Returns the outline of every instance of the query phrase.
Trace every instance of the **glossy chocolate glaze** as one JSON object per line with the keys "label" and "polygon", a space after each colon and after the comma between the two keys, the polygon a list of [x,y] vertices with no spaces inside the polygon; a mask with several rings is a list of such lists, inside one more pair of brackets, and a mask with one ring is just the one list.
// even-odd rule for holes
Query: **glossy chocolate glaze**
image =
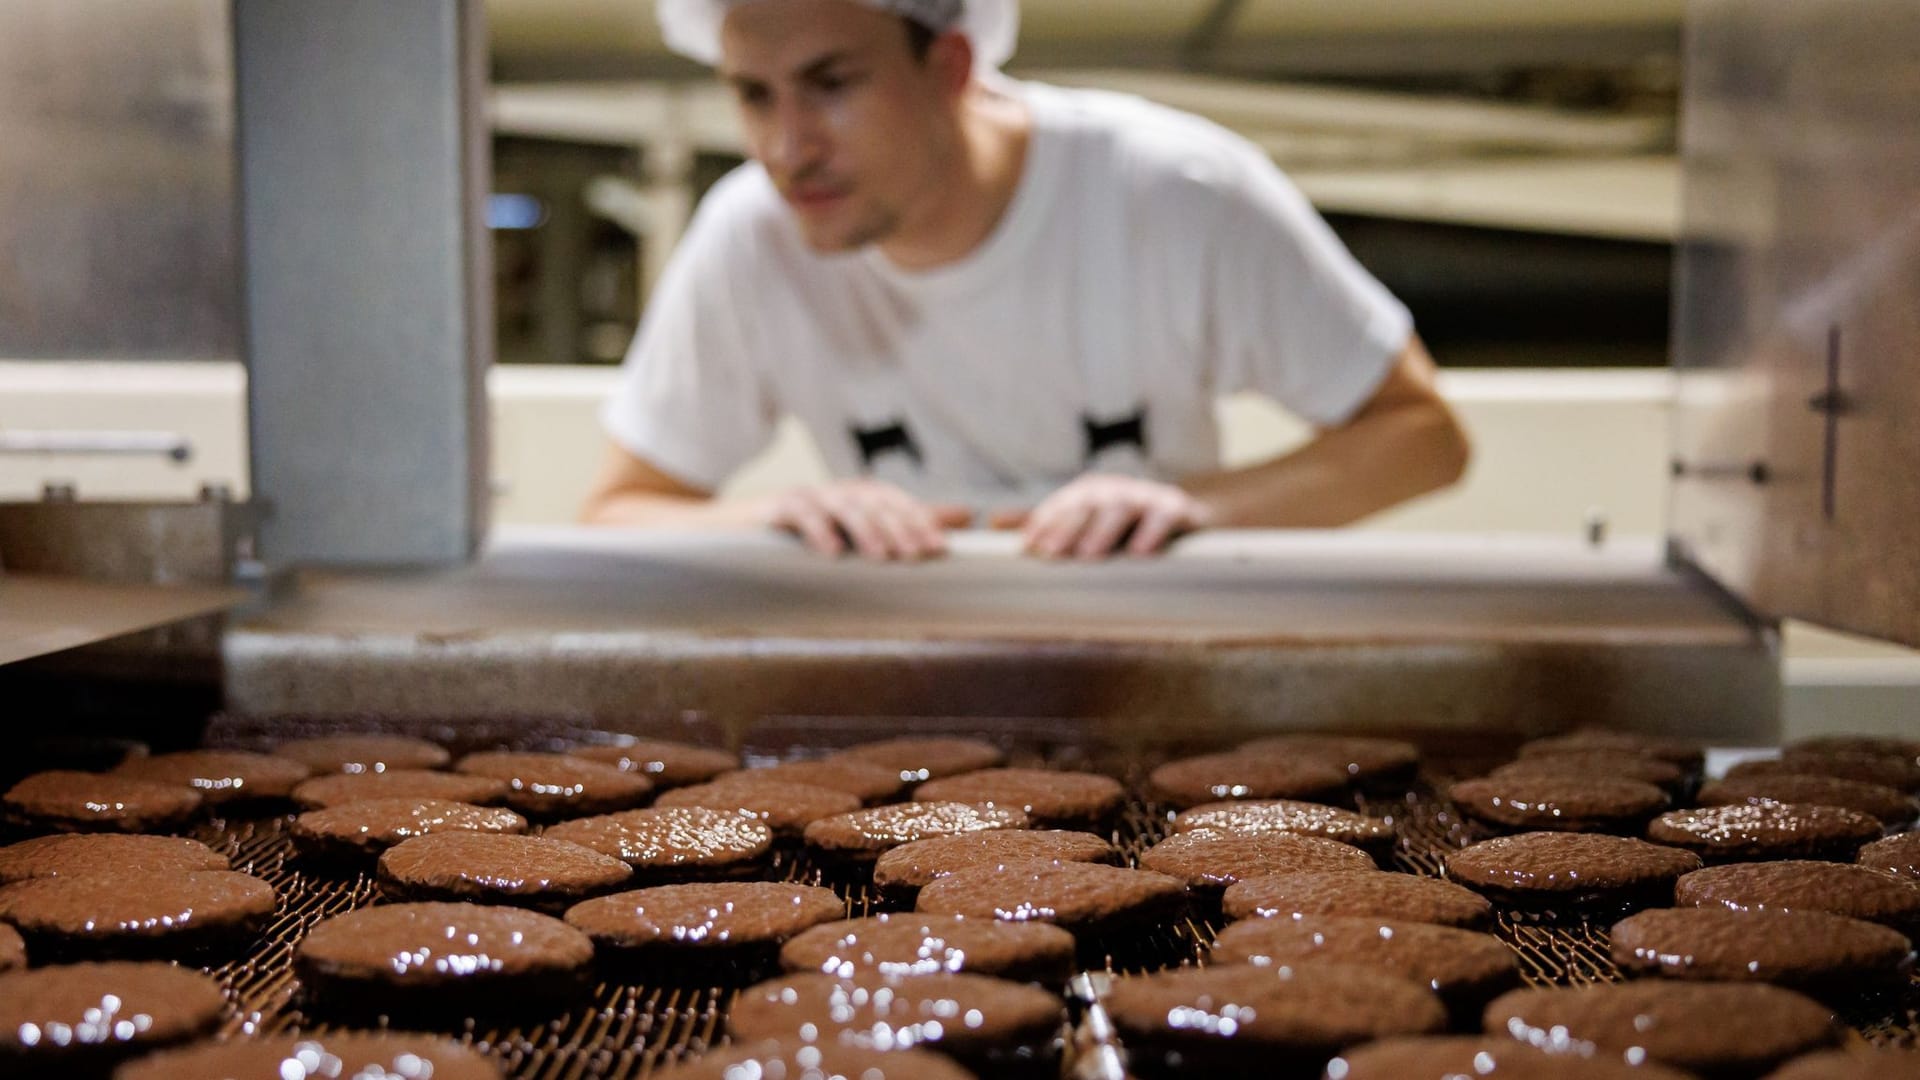
{"label": "glossy chocolate glaze", "polygon": [[373,799],[433,799],[482,806],[498,806],[506,801],[509,791],[507,781],[488,777],[413,769],[394,769],[381,772],[327,774],[304,781],[293,789],[292,798],[303,809],[319,809]]}
{"label": "glossy chocolate glaze", "polygon": [[1140,868],[1172,876],[1194,889],[1221,890],[1245,878],[1281,873],[1324,870],[1369,871],[1377,866],[1372,856],[1351,845],[1321,837],[1286,833],[1240,834],[1206,830],[1179,833],[1151,847],[1139,857]]}
{"label": "glossy chocolate glaze", "polygon": [[1309,915],[1348,915],[1384,918],[1482,930],[1492,922],[1492,905],[1480,895],[1450,882],[1407,874],[1338,870],[1257,876],[1244,879],[1229,887],[1223,897],[1223,910],[1229,919],[1288,918]]}
{"label": "glossy chocolate glaze", "polygon": [[277,755],[307,764],[318,775],[334,773],[351,774],[371,774],[399,770],[432,770],[444,768],[451,762],[451,756],[445,748],[428,740],[398,735],[367,734],[318,737],[285,742],[274,748]]}
{"label": "glossy chocolate glaze", "polygon": [[378,860],[379,879],[390,896],[424,900],[461,900],[543,907],[562,907],[625,885],[634,874],[625,862],[586,847],[551,838],[455,830],[408,839],[388,849]]}
{"label": "glossy chocolate glaze", "polygon": [[0,885],[36,877],[85,875],[134,871],[171,871],[228,870],[229,860],[197,840],[178,837],[105,833],[101,834],[64,834],[35,838],[0,848]]}
{"label": "glossy chocolate glaze", "polygon": [[916,890],[941,877],[963,869],[1031,859],[1117,864],[1121,854],[1104,838],[1091,833],[1060,830],[992,830],[912,841],[883,853],[874,865],[874,882],[879,888],[904,892]]}
{"label": "glossy chocolate glaze", "polygon": [[2,797],[8,818],[28,828],[66,832],[103,832],[126,833],[161,832],[185,826],[199,811],[204,801],[200,793],[187,787],[117,775],[58,770],[34,774],[19,781]]}
{"label": "glossy chocolate glaze", "polygon": [[331,1033],[207,1043],[158,1053],[125,1065],[115,1073],[115,1080],[197,1080],[201,1078],[230,1077],[246,1080],[278,1080],[290,1076],[309,1078],[341,1077],[356,1080],[493,1080],[505,1076],[497,1061],[448,1039],[410,1034],[336,1031]]}
{"label": "glossy chocolate glaze", "polygon": [[993,830],[1026,828],[1030,824],[1025,814],[1012,809],[978,807],[956,802],[914,802],[871,808],[816,821],[805,828],[804,841],[820,855],[839,860],[873,862],[882,852],[906,843],[927,838]]}
{"label": "glossy chocolate glaze", "polygon": [[1158,796],[1181,808],[1230,799],[1288,799],[1334,803],[1347,800],[1350,780],[1345,770],[1319,759],[1226,753],[1197,756],[1167,763],[1151,771],[1148,783]]}
{"label": "glossy chocolate glaze", "polygon": [[915,800],[929,802],[946,801],[1021,811],[1036,824],[1091,826],[1114,817],[1125,800],[1125,788],[1113,778],[1098,774],[1022,768],[986,769],[923,783],[915,793]]}
{"label": "glossy chocolate glaze", "polygon": [[1503,1032],[1531,1045],[1570,1048],[1591,1043],[1596,1055],[1644,1055],[1654,1061],[1682,1069],[1754,1075],[1797,1054],[1834,1043],[1838,1030],[1829,1009],[1795,992],[1763,984],[1687,983],[1661,980],[1576,987],[1516,990],[1490,1003],[1484,1014],[1484,1027],[1490,1034]]}
{"label": "glossy chocolate glaze", "polygon": [[293,759],[241,751],[211,750],[192,750],[127,760],[114,770],[115,775],[186,786],[198,791],[209,806],[257,800],[276,800],[289,798],[294,787],[313,773],[312,767]]}
{"label": "glossy chocolate glaze", "polygon": [[1528,905],[1580,906],[1623,899],[1645,899],[1665,904],[1670,898],[1674,882],[1682,875],[1702,867],[1700,857],[1687,851],[1629,838],[1601,834],[1535,832],[1483,841],[1449,855],[1446,864],[1447,877],[1493,898]]}
{"label": "glossy chocolate glaze", "polygon": [[1155,872],[1088,863],[1026,859],[956,871],[922,888],[916,901],[916,911],[1018,922],[1038,922],[1056,924],[1077,934],[1095,935],[1154,924],[1176,917],[1185,910],[1186,889],[1179,879]]}
{"label": "glossy chocolate glaze", "polygon": [[1647,835],[1650,840],[1694,851],[1711,861],[1781,858],[1854,858],[1860,846],[1882,834],[1881,822],[1867,815],[1835,806],[1784,803],[1764,800],[1667,812],[1648,824]]}
{"label": "glossy chocolate glaze", "polygon": [[653,784],[643,776],[623,771],[616,766],[553,754],[522,752],[485,752],[468,755],[454,766],[458,772],[504,780],[509,786],[507,805],[533,820],[554,820],[614,812],[639,806],[652,795]]}
{"label": "glossy chocolate glaze", "polygon": [[1610,931],[1611,953],[1622,971],[1681,979],[1773,983],[1786,986],[1831,985],[1847,980],[1861,981],[1898,973],[1910,960],[1913,946],[1903,934],[1875,923],[1814,911],[1731,910],[1724,908],[1674,908],[1641,912],[1615,924]]}
{"label": "glossy chocolate glaze", "polygon": [[908,736],[860,744],[833,755],[835,759],[856,761],[895,769],[905,783],[912,784],[999,766],[1005,763],[1006,756],[1000,748],[983,740],[945,736]]}
{"label": "glossy chocolate glaze", "polygon": [[727,778],[710,783],[670,790],[661,794],[654,804],[658,807],[693,806],[744,813],[766,824],[778,838],[797,840],[811,822],[858,810],[863,804],[858,796],[835,789],[763,778],[752,772],[728,774]]}
{"label": "glossy chocolate glaze", "polygon": [[660,790],[706,782],[723,773],[740,768],[738,756],[728,752],[685,743],[651,739],[635,739],[610,745],[582,747],[567,751],[568,755],[605,764],[645,776]]}
{"label": "glossy chocolate glaze", "polygon": [[836,921],[813,927],[788,941],[780,952],[781,965],[791,972],[814,971],[840,978],[870,975],[894,977],[965,971],[1022,981],[1063,981],[1073,968],[1076,948],[1074,937],[1062,928],[1042,923],[1023,923],[922,913],[890,913],[865,918]]}
{"label": "glossy chocolate glaze", "polygon": [[571,821],[548,827],[542,835],[579,844],[632,865],[640,881],[667,875],[712,874],[736,874],[757,869],[772,848],[772,833],[764,823],[736,812],[699,807],[657,807]]}

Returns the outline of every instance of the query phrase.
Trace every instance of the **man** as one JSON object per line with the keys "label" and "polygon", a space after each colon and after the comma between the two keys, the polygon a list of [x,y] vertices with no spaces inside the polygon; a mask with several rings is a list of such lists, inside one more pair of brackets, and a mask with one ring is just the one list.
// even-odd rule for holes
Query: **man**
{"label": "man", "polygon": [[[996,70],[1013,51],[1016,0],[658,0],[668,45],[715,66],[735,93],[751,160],[710,191],[652,301],[605,422],[615,446],[583,516],[588,522],[666,527],[757,526],[789,530],[821,553],[920,559],[945,551],[943,533],[987,511],[996,526],[1022,528],[1027,551],[1046,558],[1152,554],[1197,528],[1337,526],[1457,480],[1469,455],[1464,433],[1434,388],[1434,367],[1404,308],[1361,268],[1257,147],[1205,121],[1125,96],[1014,82]],[[1318,436],[1298,451],[1247,469],[1220,471],[1215,400],[1240,390],[1262,391],[1318,426]],[[765,444],[781,414],[794,413],[813,432],[836,481],[758,501],[716,502],[712,491]]]}

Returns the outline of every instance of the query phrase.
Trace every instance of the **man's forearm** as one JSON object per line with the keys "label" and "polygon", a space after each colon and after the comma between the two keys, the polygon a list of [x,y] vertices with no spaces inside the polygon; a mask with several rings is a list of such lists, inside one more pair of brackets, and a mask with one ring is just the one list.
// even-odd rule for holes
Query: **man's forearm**
{"label": "man's forearm", "polygon": [[718,500],[710,497],[627,491],[597,495],[583,509],[580,520],[586,524],[675,529],[766,527],[766,508],[760,500]]}

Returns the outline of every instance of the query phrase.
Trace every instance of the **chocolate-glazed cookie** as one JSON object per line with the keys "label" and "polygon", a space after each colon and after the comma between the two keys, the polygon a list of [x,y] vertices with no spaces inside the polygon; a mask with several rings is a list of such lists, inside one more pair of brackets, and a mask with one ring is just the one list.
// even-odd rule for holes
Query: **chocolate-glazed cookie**
{"label": "chocolate-glazed cookie", "polygon": [[1372,856],[1350,845],[1320,837],[1286,833],[1240,834],[1201,830],[1175,834],[1143,852],[1138,862],[1142,869],[1170,875],[1205,897],[1217,900],[1221,892],[1241,879],[1272,874],[1324,870],[1368,870],[1376,868]]}
{"label": "chocolate-glazed cookie", "polygon": [[679,881],[750,877],[763,872],[772,844],[772,833],[764,823],[737,812],[696,807],[657,807],[561,823],[543,830],[543,837],[575,843],[624,861],[634,869],[634,885],[666,884]]}
{"label": "chocolate-glazed cookie", "polygon": [[1241,800],[1203,804],[1178,813],[1170,824],[1175,833],[1205,830],[1233,834],[1287,833],[1322,837],[1359,847],[1381,861],[1389,857],[1395,842],[1395,829],[1388,821],[1321,804],[1289,800]]}
{"label": "chocolate-glazed cookie", "polygon": [[287,758],[241,751],[213,750],[194,750],[131,759],[116,767],[113,774],[142,780],[186,786],[200,793],[209,807],[277,801],[289,798],[294,787],[313,773],[309,765]]}
{"label": "chocolate-glazed cookie", "polygon": [[1258,876],[1244,879],[1227,888],[1222,900],[1223,911],[1229,919],[1269,918],[1297,918],[1310,915],[1344,915],[1372,917],[1482,930],[1492,922],[1492,906],[1486,899],[1469,890],[1449,882],[1407,874],[1336,870]]}
{"label": "chocolate-glazed cookie", "polygon": [[1662,736],[1594,729],[1585,729],[1563,735],[1535,739],[1522,746],[1519,753],[1522,758],[1562,753],[1601,750],[1638,754],[1668,761],[1690,773],[1699,773],[1704,766],[1705,754],[1702,745],[1692,740]]}
{"label": "chocolate-glazed cookie", "polygon": [[1633,1065],[1619,1058],[1594,1059],[1574,1053],[1551,1053],[1511,1039],[1491,1036],[1409,1036],[1378,1041],[1342,1053],[1326,1070],[1344,1080],[1460,1080],[1465,1077],[1493,1076],[1501,1080],[1691,1080],[1691,1074],[1648,1062]]}
{"label": "chocolate-glazed cookie", "polygon": [[1920,764],[1909,758],[1867,754],[1790,751],[1778,759],[1753,760],[1737,763],[1726,772],[1732,778],[1789,774],[1829,776],[1891,787],[1909,794],[1920,793]]}
{"label": "chocolate-glazed cookie", "polygon": [[881,1051],[843,1044],[806,1042],[796,1039],[757,1041],[743,1046],[738,1043],[652,1074],[657,1080],[739,1080],[743,1077],[764,1077],[768,1080],[804,1080],[813,1076],[867,1080],[975,1080],[975,1074],[939,1053],[915,1049]]}
{"label": "chocolate-glazed cookie", "polygon": [[126,871],[107,874],[32,878],[0,888],[0,918],[20,929],[36,958],[168,958],[193,956],[246,943],[265,927],[276,907],[276,891],[264,880],[232,871]]}
{"label": "chocolate-glazed cookie", "polygon": [[114,1080],[206,1080],[217,1077],[238,1080],[283,1080],[287,1077],[313,1078],[339,1077],[362,1080],[497,1080],[505,1074],[496,1061],[450,1040],[411,1034],[336,1031],[331,1033],[205,1043],[150,1055],[122,1066],[114,1074]]}
{"label": "chocolate-glazed cookie", "polygon": [[1911,957],[1912,945],[1901,933],[1877,924],[1822,912],[1757,910],[1738,911],[1721,908],[1675,908],[1642,912],[1614,924],[1610,933],[1612,957],[1623,971],[1678,979],[1770,983],[1808,990],[1855,990],[1865,984],[1901,974]]}
{"label": "chocolate-glazed cookie", "polygon": [[1483,1023],[1488,1034],[1504,1033],[1535,1046],[1593,1045],[1595,1056],[1619,1055],[1629,1062],[1647,1058],[1673,1067],[1712,1074],[1751,1076],[1800,1053],[1833,1044],[1839,1032],[1829,1009],[1797,993],[1765,984],[1641,982],[1516,990],[1497,999],[1486,1008]]}
{"label": "chocolate-glazed cookie", "polygon": [[635,739],[610,745],[585,747],[568,750],[569,755],[614,766],[625,771],[644,775],[660,790],[682,787],[706,782],[722,774],[740,768],[737,755],[712,748],[671,741],[652,739]]}
{"label": "chocolate-glazed cookie", "polygon": [[1130,1052],[1132,1070],[1143,1077],[1178,1076],[1254,1077],[1310,1075],[1341,1049],[1383,1037],[1440,1032],[1447,1024],[1446,1010],[1436,996],[1416,982],[1374,969],[1325,964],[1303,964],[1285,968],[1234,966],[1178,969],[1116,979],[1105,1002],[1108,1013]]}
{"label": "chocolate-glazed cookie", "polygon": [[182,828],[196,816],[203,803],[201,794],[189,788],[116,775],[68,771],[52,771],[33,774],[14,784],[0,800],[8,823],[31,831],[133,833],[166,832]]}
{"label": "chocolate-glazed cookie", "polygon": [[369,861],[388,848],[410,838],[451,831],[473,831],[486,833],[519,834],[526,832],[526,819],[506,808],[477,806],[434,799],[399,798],[357,801],[298,815],[290,829],[291,841],[302,855],[317,862],[352,866]]}
{"label": "chocolate-glazed cookie", "polygon": [[1601,834],[1536,832],[1487,840],[1450,854],[1446,861],[1446,876],[1498,902],[1523,907],[1569,910],[1601,906],[1665,906],[1672,901],[1675,882],[1684,874],[1702,867],[1700,857],[1690,852],[1629,838]]}
{"label": "chocolate-glazed cookie", "polygon": [[982,740],[959,737],[935,736],[909,736],[866,743],[849,748],[832,756],[836,759],[862,762],[895,770],[905,783],[913,784],[1000,766],[1006,762],[1006,754],[998,747]]}
{"label": "chocolate-glazed cookie", "polygon": [[774,966],[781,943],[808,928],[846,916],[846,904],[830,889],[787,882],[718,882],[660,886],[620,893],[584,902],[567,911],[566,922],[591,936],[602,959],[644,974],[649,979],[721,981],[735,985],[763,976]]}
{"label": "chocolate-glazed cookie", "polygon": [[1492,935],[1454,928],[1365,917],[1312,915],[1293,919],[1258,919],[1234,923],[1220,931],[1210,954],[1214,963],[1244,963],[1269,967],[1314,963],[1346,964],[1382,970],[1411,979],[1436,992],[1456,1017],[1475,1017],[1492,997],[1520,984],[1520,970],[1514,951]]}
{"label": "chocolate-glazed cookie", "polygon": [[1808,736],[1787,744],[1785,750],[1789,753],[1822,754],[1858,754],[1884,757],[1907,758],[1920,765],[1920,740],[1883,736],[1855,735]]}
{"label": "chocolate-glazed cookie", "polygon": [[896,977],[963,971],[1019,981],[1058,985],[1072,974],[1076,951],[1074,936],[1057,926],[923,913],[899,913],[827,923],[812,928],[788,941],[779,952],[782,966],[790,971],[813,971],[844,979],[865,975]]}
{"label": "chocolate-glazed cookie", "polygon": [[1021,768],[982,769],[921,784],[914,797],[917,801],[930,802],[944,801],[1010,809],[1024,813],[1036,826],[1094,828],[1113,819],[1125,800],[1125,789],[1113,778],[1097,774]]}
{"label": "chocolate-glazed cookie", "polygon": [[922,888],[916,901],[917,911],[1017,922],[1040,922],[1058,925],[1083,938],[1114,936],[1166,924],[1186,911],[1186,889],[1179,879],[1149,871],[1087,863],[1026,859],[956,871]]}
{"label": "chocolate-glazed cookie", "polygon": [[1025,814],[1011,809],[977,807],[963,803],[945,802],[899,804],[862,810],[816,821],[805,828],[804,840],[817,856],[828,862],[846,865],[869,865],[885,851],[916,840],[935,837],[993,830],[1026,828],[1029,823]]}
{"label": "chocolate-glazed cookie", "polygon": [[1781,861],[1714,866],[1682,876],[1675,887],[1675,906],[1722,907],[1737,910],[1821,911],[1880,923],[1912,936],[1920,929],[1920,884],[1855,865],[1815,861]]}
{"label": "chocolate-glazed cookie", "polygon": [[1856,860],[1857,864],[1920,882],[1920,832],[1909,832],[1864,845]]}
{"label": "chocolate-glazed cookie", "polygon": [[452,760],[449,752],[437,743],[409,736],[373,734],[316,737],[285,742],[275,748],[275,755],[299,761],[309,766],[315,774],[373,774],[397,770],[432,770],[444,768]]}
{"label": "chocolate-glazed cookie", "polygon": [[17,930],[6,924],[0,924],[0,974],[24,968],[28,962],[28,955],[25,941]]}
{"label": "chocolate-glazed cookie", "polygon": [[1649,824],[1646,837],[1656,842],[1695,851],[1709,862],[1744,861],[1771,859],[1813,859],[1852,860],[1862,845],[1882,834],[1881,823],[1870,816],[1835,806],[1783,803],[1764,800],[1675,811],[1661,815]]}
{"label": "chocolate-glazed cookie", "polygon": [[1567,751],[1524,758],[1501,765],[1488,774],[1489,779],[1500,780],[1519,778],[1598,778],[1636,781],[1653,784],[1672,796],[1678,796],[1686,790],[1691,775],[1679,766],[1661,758],[1621,751],[1593,750],[1589,751]]}
{"label": "chocolate-glazed cookie", "polygon": [[0,1073],[12,1077],[64,1077],[102,1075],[117,1061],[145,1051],[182,1042],[212,1031],[224,1016],[226,1000],[218,982],[198,972],[160,963],[78,963],[0,975]]}
{"label": "chocolate-glazed cookie", "polygon": [[505,780],[510,788],[506,804],[532,821],[552,821],[631,809],[646,802],[654,790],[651,781],[638,774],[625,772],[616,766],[554,754],[503,751],[469,754],[455,765],[457,772]]}
{"label": "chocolate-glazed cookie", "polygon": [[319,809],[373,799],[431,799],[482,806],[497,806],[505,803],[510,789],[507,782],[500,779],[456,773],[406,769],[395,769],[379,772],[329,774],[302,781],[292,792],[293,801],[303,809]]}
{"label": "chocolate-glazed cookie", "polygon": [[594,950],[589,937],[556,918],[517,908],[459,903],[402,903],[360,909],[320,921],[295,950],[295,968],[310,1003],[323,1011],[360,1016],[389,1014],[395,1023],[519,1012],[547,1012],[570,1005],[585,990]]}
{"label": "chocolate-glazed cookie", "polygon": [[1336,767],[1346,774],[1351,783],[1370,789],[1402,787],[1412,779],[1421,759],[1418,747],[1406,741],[1371,737],[1316,734],[1284,734],[1252,740],[1241,745],[1237,752],[1293,758],[1316,759]]}
{"label": "chocolate-glazed cookie", "polygon": [[1920,1051],[1910,1048],[1848,1046],[1844,1049],[1823,1051],[1798,1057],[1766,1076],[1766,1080],[1920,1080]]}
{"label": "chocolate-glazed cookie", "polygon": [[811,822],[859,810],[863,804],[858,796],[834,789],[762,778],[751,772],[728,774],[728,778],[711,783],[670,790],[661,794],[655,802],[656,807],[700,807],[744,813],[766,824],[778,840],[797,841]]}
{"label": "chocolate-glazed cookie", "polygon": [[1344,770],[1321,759],[1223,753],[1192,757],[1161,765],[1150,773],[1149,783],[1155,795],[1181,809],[1228,799],[1293,799],[1312,802],[1343,803],[1349,799],[1349,779]]}
{"label": "chocolate-glazed cookie", "polygon": [[996,830],[925,839],[905,844],[883,853],[874,865],[873,880],[876,887],[895,900],[909,905],[921,887],[958,870],[1019,860],[1033,859],[1114,864],[1120,861],[1119,852],[1105,839],[1090,833],[1058,830]]}
{"label": "chocolate-glazed cookie", "polygon": [[395,899],[460,901],[528,907],[557,913],[580,901],[626,886],[634,872],[621,860],[580,845],[552,838],[464,831],[448,831],[408,839],[388,849],[378,859],[378,874],[384,893]]}
{"label": "chocolate-glazed cookie", "polygon": [[106,833],[100,834],[61,834],[31,839],[0,848],[0,885],[31,878],[139,871],[192,871],[229,869],[229,859],[198,841],[180,837]]}
{"label": "chocolate-glazed cookie", "polygon": [[1464,780],[1450,786],[1447,797],[1465,814],[1486,824],[1506,830],[1637,833],[1649,819],[1672,804],[1667,794],[1657,786],[1636,780],[1567,776],[1509,776]]}
{"label": "chocolate-glazed cookie", "polygon": [[749,769],[722,774],[714,781],[723,782],[748,778],[822,787],[854,795],[868,806],[898,799],[907,786],[898,769],[844,758],[838,759],[794,761],[763,768]]}
{"label": "chocolate-glazed cookie", "polygon": [[1900,826],[1913,821],[1918,807],[1912,798],[1893,788],[1821,775],[1782,774],[1778,775],[1753,775],[1708,782],[1700,789],[1696,801],[1701,807],[1765,801],[1794,804],[1809,804],[1840,807],[1870,816],[1886,826]]}

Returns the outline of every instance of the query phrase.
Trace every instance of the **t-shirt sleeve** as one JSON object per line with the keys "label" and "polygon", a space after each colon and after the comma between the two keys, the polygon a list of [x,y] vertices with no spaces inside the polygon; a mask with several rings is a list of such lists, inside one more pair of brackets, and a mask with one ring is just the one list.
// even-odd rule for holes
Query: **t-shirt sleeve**
{"label": "t-shirt sleeve", "polygon": [[1297,188],[1263,156],[1246,161],[1225,190],[1209,259],[1207,317],[1216,387],[1222,393],[1249,390],[1266,394],[1311,423],[1329,427],[1345,422],[1373,396],[1413,332],[1410,312],[1359,264]]}
{"label": "t-shirt sleeve", "polygon": [[615,394],[602,407],[602,423],[612,440],[630,453],[692,487],[712,492],[772,438],[777,412],[753,351],[751,331],[740,315],[754,309],[744,296],[755,265],[727,195],[718,187],[696,216],[649,300]]}

